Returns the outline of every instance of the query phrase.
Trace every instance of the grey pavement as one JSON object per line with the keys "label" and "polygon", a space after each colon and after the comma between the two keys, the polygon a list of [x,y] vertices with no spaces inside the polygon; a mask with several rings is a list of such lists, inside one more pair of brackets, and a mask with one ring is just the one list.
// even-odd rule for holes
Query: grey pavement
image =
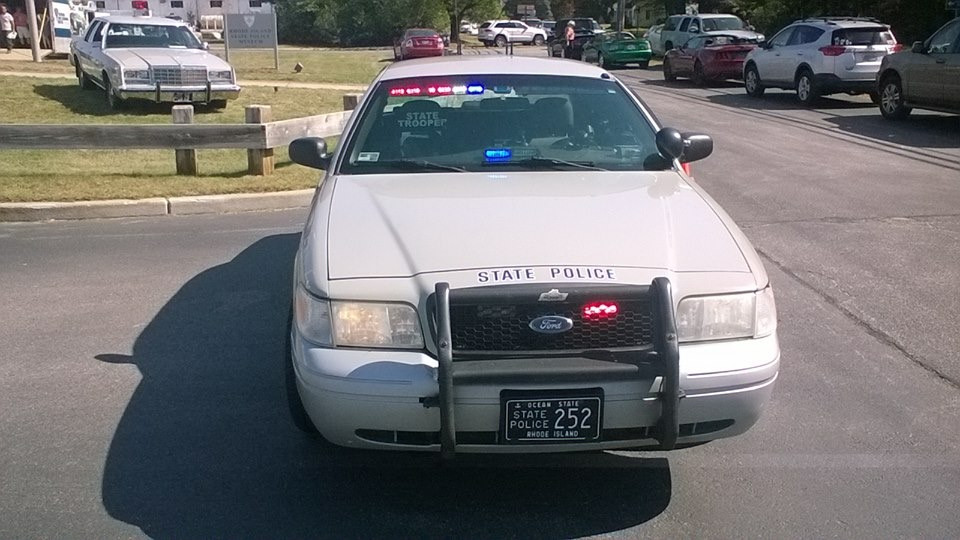
{"label": "grey pavement", "polygon": [[828,99],[814,111],[794,107],[790,95],[773,92],[761,103],[739,100],[737,87],[664,86],[655,71],[615,71],[633,86],[667,125],[709,132],[717,141],[715,155],[692,166],[697,180],[739,221],[763,255],[778,297],[783,364],[773,399],[759,424],[744,436],[671,452],[623,452],[558,456],[464,458],[445,468],[423,455],[342,452],[301,436],[289,423],[283,399],[282,348],[289,303],[292,259],[306,210],[0,225],[0,537],[358,537],[559,538],[587,536],[618,538],[955,538],[960,537],[960,361],[956,338],[959,311],[960,131],[956,118],[922,113],[903,124],[876,123],[877,110],[859,98]]}

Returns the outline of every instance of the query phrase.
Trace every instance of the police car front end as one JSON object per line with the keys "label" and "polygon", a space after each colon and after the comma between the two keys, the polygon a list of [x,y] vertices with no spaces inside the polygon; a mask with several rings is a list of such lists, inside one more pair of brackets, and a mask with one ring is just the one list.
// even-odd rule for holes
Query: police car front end
{"label": "police car front end", "polygon": [[388,68],[379,76],[348,124],[335,155],[328,154],[322,140],[304,139],[290,146],[292,160],[328,171],[313,203],[295,263],[293,311],[290,331],[291,406],[330,443],[357,448],[491,453],[572,451],[653,446],[662,448],[742,434],[759,419],[780,370],[775,301],[762,263],[742,232],[680,166],[710,154],[710,138],[660,128],[642,103],[606,72],[590,65],[564,64],[565,75],[556,75],[557,60],[512,57],[471,61],[443,59]]}

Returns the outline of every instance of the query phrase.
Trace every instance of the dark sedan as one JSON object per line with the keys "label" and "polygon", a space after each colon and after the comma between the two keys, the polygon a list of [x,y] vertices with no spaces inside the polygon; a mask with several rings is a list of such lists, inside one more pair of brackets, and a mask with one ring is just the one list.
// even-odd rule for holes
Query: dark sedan
{"label": "dark sedan", "polygon": [[666,52],[663,63],[663,72],[665,80],[672,81],[679,77],[690,77],[695,84],[701,85],[711,81],[741,78],[744,60],[748,53],[758,46],[756,40],[733,35],[717,34],[692,37],[681,46]]}
{"label": "dark sedan", "polygon": [[403,34],[394,44],[394,55],[396,60],[437,56],[443,56],[445,49],[444,39],[436,30],[415,28],[406,30]]}

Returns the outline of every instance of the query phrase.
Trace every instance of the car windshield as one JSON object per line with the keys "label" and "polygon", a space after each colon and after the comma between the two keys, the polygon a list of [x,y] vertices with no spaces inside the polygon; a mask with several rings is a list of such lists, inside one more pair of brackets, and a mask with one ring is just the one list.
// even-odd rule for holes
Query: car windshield
{"label": "car windshield", "polygon": [[189,29],[183,26],[146,25],[142,24],[121,24],[115,23],[109,25],[106,32],[105,47],[110,48],[124,47],[129,48],[185,48],[198,49],[202,47],[201,43]]}
{"label": "car windshield", "polygon": [[671,164],[660,157],[656,149],[654,128],[637,105],[618,83],[609,79],[577,77],[529,75],[480,76],[458,76],[440,79],[407,79],[386,81],[379,84],[364,108],[357,128],[352,133],[339,171],[348,174],[364,174],[421,171],[560,170],[583,169],[626,170],[664,170]]}
{"label": "car windshield", "polygon": [[744,29],[744,23],[737,17],[731,16],[729,17],[707,18],[702,20],[703,26],[703,31],[713,31],[736,30],[740,30]]}

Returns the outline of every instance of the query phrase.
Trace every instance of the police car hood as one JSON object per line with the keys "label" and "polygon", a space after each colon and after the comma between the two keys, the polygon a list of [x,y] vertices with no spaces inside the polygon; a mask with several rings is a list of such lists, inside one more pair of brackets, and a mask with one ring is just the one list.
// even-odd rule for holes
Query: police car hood
{"label": "police car hood", "polygon": [[491,173],[435,173],[395,175],[357,175],[336,177],[328,218],[328,266],[330,279],[410,276],[432,272],[544,266],[571,268],[629,267],[689,271],[749,272],[748,264],[730,230],[737,228],[674,171],[650,172],[540,171]]}

